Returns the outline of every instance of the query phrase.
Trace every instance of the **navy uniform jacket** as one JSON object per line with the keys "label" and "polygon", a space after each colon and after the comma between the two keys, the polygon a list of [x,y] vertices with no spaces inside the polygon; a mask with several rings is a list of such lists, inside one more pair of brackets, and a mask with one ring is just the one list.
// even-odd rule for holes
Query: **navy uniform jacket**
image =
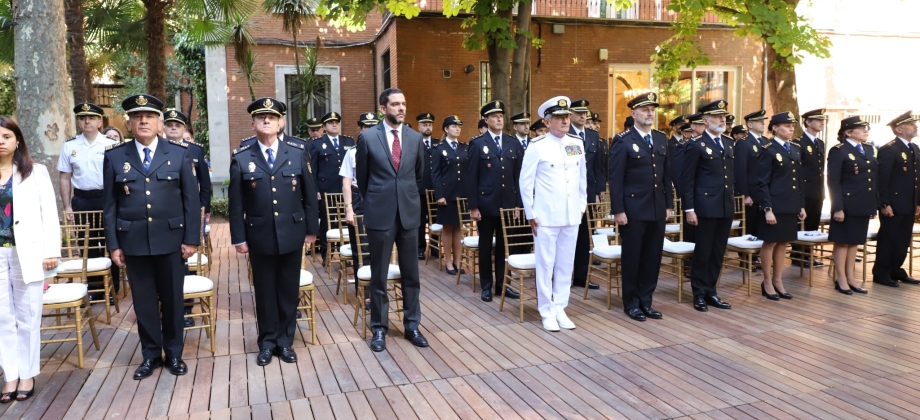
{"label": "navy uniform jacket", "polygon": [[804,207],[804,183],[802,177],[802,151],[800,147],[792,143],[788,152],[776,140],[771,140],[759,155],[757,204],[762,208],[771,207],[774,214],[798,214]]}
{"label": "navy uniform jacket", "polygon": [[318,234],[318,203],[315,198],[316,190],[308,154],[303,145],[292,142],[279,142],[278,152],[272,168],[270,169],[258,145],[245,146],[233,151],[230,168],[229,211],[231,243],[236,244],[246,242],[251,253],[277,255],[302,250],[306,234]]}
{"label": "navy uniform jacket", "polygon": [[675,175],[672,176],[673,188],[679,198],[683,193],[683,187],[681,173],[682,175],[682,161],[686,147],[691,142],[688,140],[676,145],[673,150],[667,149],[670,154],[670,159],[671,173]]}
{"label": "navy uniform jacket", "polygon": [[771,139],[767,138],[766,136],[762,136],[758,138],[751,132],[750,131],[745,139],[753,142],[762,146],[763,146],[770,143]]}
{"label": "navy uniform jacket", "polygon": [[[431,147],[426,149],[424,167],[425,168],[423,176],[421,194],[425,194],[425,190],[434,190],[433,177],[433,157],[435,150],[438,146],[440,141],[433,137],[430,139]],[[424,144],[424,138],[423,141],[423,148]]]}
{"label": "navy uniform jacket", "polygon": [[337,151],[328,135],[325,135],[320,138],[312,142],[312,149],[310,153],[311,164],[315,178],[316,185],[320,193],[342,193],[342,185],[339,173],[342,161],[348,149],[355,147],[355,141],[350,137],[342,135],[338,135],[339,150]]}
{"label": "navy uniform jacket", "polygon": [[673,208],[673,198],[670,156],[667,152],[667,136],[656,129],[651,132],[653,147],[649,148],[646,142],[633,127],[616,135],[610,150],[608,181],[610,188],[611,214],[626,213],[628,221],[665,221],[668,209]]}
{"label": "navy uniform jacket", "polygon": [[828,156],[828,166],[827,173],[828,187],[831,197],[831,213],[843,210],[846,216],[872,216],[876,214],[878,206],[878,171],[879,167],[874,155],[873,147],[867,144],[863,144],[865,155],[859,153],[858,149],[845,140],[830,149]]}
{"label": "navy uniform jacket", "polygon": [[[595,177],[597,181],[597,193],[599,194],[607,192],[607,178],[609,155],[609,145],[607,139],[600,137],[598,131],[591,129],[586,129],[598,136],[598,148],[595,166],[597,170]],[[593,199],[590,194],[588,196],[589,202]]]}
{"label": "navy uniform jacket", "polygon": [[811,198],[823,200],[824,196],[825,174],[824,176],[825,158],[825,146],[823,141],[817,138],[813,142],[807,135],[803,134],[801,138],[791,141],[800,146],[801,158],[801,172],[802,188],[805,196]]}
{"label": "navy uniform jacket", "polygon": [[[281,134],[283,135],[279,135],[279,140],[286,143],[292,143],[304,145],[304,149],[310,153],[311,150],[312,139],[303,139],[299,137],[294,136],[290,136],[286,134]],[[258,140],[255,136],[251,136],[241,140],[239,147],[242,148],[248,146],[254,146]]]}
{"label": "navy uniform jacket", "polygon": [[698,217],[709,218],[719,218],[734,217],[734,191],[733,140],[726,136],[719,136],[722,147],[717,145],[709,133],[705,131],[701,136],[691,139],[685,146],[681,164],[682,168],[682,208],[686,210],[693,209]]}
{"label": "navy uniform jacket", "polygon": [[516,138],[502,134],[502,150],[499,156],[495,141],[491,136],[491,132],[487,132],[473,139],[469,148],[469,161],[467,170],[469,182],[467,188],[468,208],[473,209],[478,209],[483,217],[500,217],[500,209],[508,209],[523,206],[519,192],[519,179],[523,157],[523,148]]}
{"label": "navy uniform jacket", "polygon": [[[601,193],[606,191],[605,173],[603,161],[603,151],[599,137],[598,132],[584,127],[585,138],[584,141],[586,166],[587,190],[588,203],[593,203],[596,201],[595,197]],[[569,134],[579,139],[581,138],[576,134],[574,126],[570,126]]]}
{"label": "navy uniform jacket", "polygon": [[188,145],[188,151],[191,155],[193,176],[197,178],[199,190],[199,196],[201,207],[205,207],[205,212],[210,214],[211,205],[212,186],[208,166],[205,160],[205,156],[204,147],[198,143],[185,141],[184,143]]}
{"label": "navy uniform jacket", "polygon": [[444,198],[448,201],[454,201],[465,196],[464,179],[465,179],[469,161],[469,145],[458,141],[456,151],[449,145],[448,141],[442,141],[434,150],[432,154],[433,170],[433,187],[436,199]]}
{"label": "navy uniform jacket", "polygon": [[909,149],[900,139],[896,138],[878,149],[879,180],[879,203],[881,208],[889,204],[895,214],[908,215],[913,215],[917,205],[920,205],[920,183],[918,179],[920,175],[920,149],[917,145],[911,144]]}
{"label": "navy uniform jacket", "polygon": [[763,149],[762,145],[748,137],[740,140],[736,142],[733,149],[734,153],[734,160],[735,192],[741,195],[752,198],[755,202],[757,201],[758,183],[759,154]]}
{"label": "navy uniform jacket", "polygon": [[103,170],[104,180],[104,228],[108,250],[121,249],[126,256],[143,256],[160,255],[179,252],[182,244],[195,245],[200,244],[200,202],[197,180],[192,173],[192,163],[187,144],[159,138],[149,169],[146,174],[134,140],[110,146],[105,153]]}

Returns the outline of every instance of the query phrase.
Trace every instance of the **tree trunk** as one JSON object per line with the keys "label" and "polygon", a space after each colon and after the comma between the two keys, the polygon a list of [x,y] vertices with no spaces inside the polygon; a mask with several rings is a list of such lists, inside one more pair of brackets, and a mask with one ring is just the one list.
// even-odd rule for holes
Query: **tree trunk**
{"label": "tree trunk", "polygon": [[[799,109],[797,100],[796,79],[794,70],[784,70],[776,66],[789,66],[785,58],[779,55],[771,45],[767,42],[767,63],[768,69],[767,74],[769,94],[771,104],[774,113],[784,112],[786,111],[791,112],[795,115],[799,115]],[[797,123],[796,128],[796,135],[801,135],[801,128]]]}
{"label": "tree trunk", "polygon": [[[487,49],[489,57],[490,67],[490,79],[492,87],[492,100],[499,100],[506,104],[510,104],[510,74],[511,50],[502,47],[497,44],[497,40],[491,39]],[[506,10],[497,10],[496,15],[508,21],[510,26],[512,22],[512,11],[510,8]],[[510,114],[507,114],[505,120],[506,129],[510,128]]]}
{"label": "tree trunk", "polygon": [[69,58],[70,72],[73,89],[74,103],[89,102],[96,102],[89,68],[86,61],[84,29],[84,17],[82,0],[65,0],[64,4],[67,33],[67,45],[69,49]]}
{"label": "tree trunk", "polygon": [[169,101],[166,95],[166,49],[167,45],[165,24],[167,16],[166,11],[171,4],[171,0],[143,0],[146,10],[146,17],[145,26],[147,50],[146,62],[147,76],[146,88],[147,94],[155,96],[165,103]]}
{"label": "tree trunk", "polygon": [[[66,43],[64,5],[60,0],[13,0],[12,5],[12,17],[17,24],[14,28],[14,48],[18,122],[24,135],[29,152],[34,160],[48,168],[55,191],[54,196],[58,197],[58,176],[54,169],[63,143],[74,131],[70,99],[69,95],[64,94],[69,88],[66,60]],[[58,201],[58,210],[62,208]]]}
{"label": "tree trunk", "polygon": [[519,31],[529,31],[531,28],[531,1],[523,1],[518,4],[518,12],[516,26],[519,32],[515,36],[516,48],[513,54],[511,70],[510,93],[510,113],[515,114],[521,112],[530,112],[529,101],[529,63],[531,44],[531,39]]}

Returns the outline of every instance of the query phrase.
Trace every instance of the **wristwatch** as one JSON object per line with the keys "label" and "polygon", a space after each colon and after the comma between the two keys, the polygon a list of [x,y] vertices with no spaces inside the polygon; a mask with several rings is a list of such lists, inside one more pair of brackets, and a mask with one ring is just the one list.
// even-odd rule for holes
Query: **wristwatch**
{"label": "wristwatch", "polygon": [[766,212],[770,212],[772,211],[772,207],[765,207],[762,209]]}

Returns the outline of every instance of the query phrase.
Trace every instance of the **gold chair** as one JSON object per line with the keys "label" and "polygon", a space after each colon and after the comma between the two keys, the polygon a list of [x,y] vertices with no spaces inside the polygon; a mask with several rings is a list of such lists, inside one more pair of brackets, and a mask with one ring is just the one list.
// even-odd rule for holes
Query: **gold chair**
{"label": "gold chair", "polygon": [[338,263],[340,258],[339,249],[343,244],[348,243],[347,230],[343,232],[340,228],[339,223],[344,223],[343,216],[340,216],[339,211],[340,206],[344,209],[344,197],[342,193],[324,193],[325,197],[327,221],[328,230],[325,232],[327,244],[326,249],[326,270],[328,279],[332,277],[333,264]]}
{"label": "gold chair", "polygon": [[[502,289],[500,307],[501,312],[505,301],[506,290],[510,288],[520,294],[519,307],[519,314],[520,322],[524,321],[524,300],[536,300],[535,268],[536,262],[535,253],[519,254],[511,254],[511,248],[526,247],[530,249],[535,245],[531,226],[525,216],[523,208],[514,208],[512,209],[501,209],[501,225],[505,240],[505,260],[504,283],[506,287]],[[533,296],[529,298],[524,295],[528,291],[533,291]],[[532,281],[533,286],[525,286],[525,281]]]}
{"label": "gold chair", "polygon": [[[347,285],[355,281],[348,278],[348,266],[352,262],[353,252],[351,243],[341,243],[338,249],[338,255],[334,262],[338,265],[336,293],[343,292],[343,303],[347,305],[348,301]],[[347,224],[345,220],[346,216],[346,208],[343,201],[336,208],[336,218],[342,222],[337,225],[340,238],[348,238],[349,234]]]}
{"label": "gold chair", "polygon": [[477,224],[471,217],[466,198],[458,198],[456,202],[458,207],[458,213],[461,223],[461,235],[462,235],[460,252],[461,256],[460,264],[457,270],[456,284],[459,285],[462,271],[466,268],[471,274],[471,287],[474,294],[476,291],[476,276],[478,272],[479,240]]}
{"label": "gold chair", "polygon": [[682,209],[680,198],[675,197],[673,206],[674,212],[673,217],[678,227],[677,237],[678,241],[664,240],[662,256],[671,259],[668,263],[662,263],[663,266],[667,266],[672,268],[677,276],[678,296],[678,302],[682,302],[682,295],[683,283],[691,281],[684,278],[684,261],[688,261],[692,259],[695,246],[694,243],[683,241],[684,229],[684,213]]}
{"label": "gold chair", "polygon": [[[739,196],[734,198],[734,223],[738,222],[738,230],[739,236],[729,237],[726,248],[726,255],[723,261],[723,268],[730,268],[742,270],[742,284],[746,283],[749,286],[747,292],[749,297],[752,292],[752,284],[754,264],[754,260],[759,254],[764,242],[751,235],[747,234],[746,215],[748,209],[744,204],[744,197]],[[738,257],[733,257],[731,253],[737,253]]]}
{"label": "gold chair", "polygon": [[443,249],[441,243],[443,225],[435,223],[437,212],[437,199],[433,190],[426,190],[426,204],[428,216],[428,230],[425,260],[427,266],[430,255],[433,250],[438,252],[438,270],[443,270]]}
{"label": "gold chair", "polygon": [[[312,273],[307,270],[309,260],[306,258],[302,258],[302,264],[300,273],[299,292],[300,303],[296,310],[304,310],[306,317],[298,320],[308,322],[311,332],[311,344],[316,345],[316,339],[315,302],[315,286]],[[305,244],[303,250],[304,254],[311,247]]]}
{"label": "gold chair", "polygon": [[[201,318],[201,324],[184,328],[185,331],[197,329],[204,329],[209,340],[212,354],[216,352],[215,326],[216,313],[214,283],[209,277],[209,267],[202,252],[196,252],[188,261],[189,270],[194,274],[184,276],[183,289],[184,299],[193,301],[184,305],[192,308],[192,312],[183,316],[187,318]],[[200,219],[203,224],[205,212],[203,206],[200,211]],[[203,229],[200,235],[200,243],[204,243]],[[194,313],[194,306],[199,307],[200,313]]]}
{"label": "gold chair", "polygon": [[[56,330],[74,328],[76,334],[72,337],[57,339],[41,340],[41,344],[75,342],[78,353],[78,367],[82,369],[84,365],[84,351],[83,340],[84,324],[88,323],[96,350],[100,348],[91,305],[88,296],[88,287],[86,283],[85,271],[81,271],[78,277],[70,277],[81,282],[51,284],[43,294],[43,318],[50,317],[56,317],[55,325],[43,326],[40,331]],[[62,247],[61,262],[76,261],[85,267],[88,257],[85,251],[89,244],[89,225],[81,225],[65,224],[61,229]],[[61,319],[73,315],[74,324],[61,325]]]}
{"label": "gold chair", "polygon": [[106,324],[111,324],[112,305],[110,298],[114,304],[115,313],[120,312],[118,296],[114,293],[113,280],[111,276],[112,261],[109,256],[105,241],[105,233],[103,223],[103,211],[92,211],[65,212],[63,220],[65,225],[75,226],[86,225],[88,238],[87,246],[83,251],[87,256],[91,253],[103,256],[87,258],[82,260],[70,260],[61,265],[53,282],[58,283],[60,279],[73,278],[79,278],[102,277],[102,282],[96,281],[87,281],[88,296],[99,292],[103,297],[98,300],[90,300],[90,303],[105,303]]}
{"label": "gold chair", "polygon": [[803,254],[789,252],[789,256],[790,260],[799,262],[800,276],[804,276],[805,262],[809,263],[809,286],[813,286],[814,261],[823,260],[829,271],[828,275],[833,281],[835,278],[834,261],[832,255],[832,250],[825,249],[825,246],[833,246],[832,242],[828,240],[828,234],[820,231],[808,232],[803,231],[804,227],[804,221],[799,221],[799,231],[797,234],[797,240],[789,242],[792,245],[798,245],[802,247],[805,252],[805,257],[800,256]]}
{"label": "gold chair", "polygon": [[[367,338],[367,320],[368,312],[365,305],[364,298],[371,282],[370,251],[363,246],[362,242],[366,243],[367,232],[363,224],[363,215],[355,215],[355,225],[356,237],[353,243],[354,247],[353,252],[357,252],[359,266],[356,270],[357,283],[358,287],[353,324],[356,326],[360,316],[363,324],[362,337]],[[395,309],[391,307],[389,313],[396,313],[400,321],[403,319],[401,281],[399,266],[394,264],[396,260],[396,251],[394,247],[387,275],[387,292],[391,303],[395,303]],[[366,260],[369,265],[364,265]]]}
{"label": "gold chair", "polygon": [[[588,276],[597,280],[599,284],[606,284],[607,290],[607,309],[611,309],[612,289],[617,287],[617,295],[620,296],[620,281],[621,277],[620,266],[622,250],[621,246],[617,244],[618,238],[615,227],[611,228],[603,227],[605,218],[610,212],[610,202],[588,203],[588,226],[592,233],[592,242],[588,268],[589,268]],[[583,299],[587,301],[589,288],[585,287]],[[609,244],[612,237],[614,244]],[[600,265],[593,265],[596,260]]]}

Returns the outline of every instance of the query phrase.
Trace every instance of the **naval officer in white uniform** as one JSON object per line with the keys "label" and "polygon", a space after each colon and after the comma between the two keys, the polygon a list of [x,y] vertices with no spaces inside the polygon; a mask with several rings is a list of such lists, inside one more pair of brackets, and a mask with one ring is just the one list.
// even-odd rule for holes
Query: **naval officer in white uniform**
{"label": "naval officer in white uniform", "polygon": [[524,209],[535,236],[536,282],[538,297],[538,309],[541,315],[544,329],[557,332],[561,328],[574,330],[575,324],[564,314],[569,298],[576,241],[582,216],[587,206],[587,189],[585,152],[582,140],[568,133],[570,124],[570,99],[561,95],[547,101],[540,106],[538,112],[544,119],[549,130],[548,134],[532,139],[523,159],[520,181],[520,188]]}

